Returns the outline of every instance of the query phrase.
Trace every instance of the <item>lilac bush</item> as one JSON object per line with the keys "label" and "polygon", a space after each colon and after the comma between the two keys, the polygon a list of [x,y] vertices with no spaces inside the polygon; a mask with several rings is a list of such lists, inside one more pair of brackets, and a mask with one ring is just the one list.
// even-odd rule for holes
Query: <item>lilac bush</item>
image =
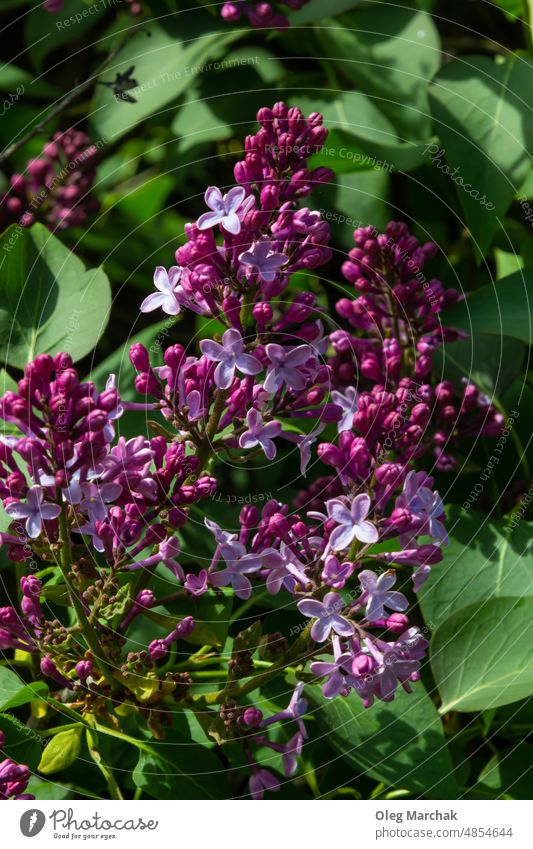
{"label": "lilac bush", "polygon": [[[24,651],[35,658],[57,701],[69,702],[81,714],[120,728],[125,714],[134,714],[161,740],[176,705],[194,715],[209,739],[241,746],[253,799],[277,790],[281,779],[256,754],[265,749],[280,755],[284,778],[294,776],[306,738],[304,688],[321,686],[324,698],[359,699],[365,707],[392,700],[400,687],[408,693],[419,677],[428,641],[411,619],[415,596],[447,543],[444,508],[431,475],[420,466],[422,457],[433,458],[439,469],[452,469],[458,436],[499,435],[504,419],[471,383],[458,398],[451,384],[435,382],[432,357],[436,347],[461,335],[441,324],[440,312],[460,296],[421,272],[438,248],[420,244],[403,223],[391,222],[382,234],[369,227],[358,229],[341,273],[355,291],[335,304],[342,325],[328,326],[316,293],[294,285],[295,274],[321,268],[332,260],[327,222],[306,201],[314,187],[333,178],[329,169],[309,167],[309,156],[320,151],[327,134],[321,116],[279,103],[258,112],[259,131],[245,139],[245,157],[235,165],[233,182],[205,191],[206,212],[185,228],[186,241],[176,251],[174,266],[155,269],[154,290],[140,305],[142,312],[193,313],[219,323],[217,331],[194,347],[168,344],[162,365],[154,364],[146,347],[136,342],[129,351],[139,400],[123,401],[113,374],[103,388],[80,378],[68,353],[38,355],[0,402],[0,415],[7,426],[0,445],[0,495],[11,523],[0,542],[21,571],[21,604],[0,609],[0,649]],[[206,519],[206,501],[217,492],[219,471],[225,462],[248,463],[258,456],[272,462],[288,443],[299,450],[303,476],[311,459],[323,466],[322,475],[299,494],[294,505],[271,497],[263,506],[245,505],[230,529]],[[262,591],[301,617],[297,636],[261,633],[261,624],[241,622],[229,654],[197,651],[198,607],[228,597],[249,606]],[[282,676],[292,669],[294,691],[287,709],[265,716],[250,700],[256,688]],[[212,557],[194,569],[186,546],[187,530],[201,514]],[[196,692],[191,674],[205,659],[221,666],[221,689]],[[138,409],[154,419],[153,435],[120,436],[121,424]],[[180,615],[156,614],[164,603],[158,578],[164,574],[184,606]],[[69,620],[48,617],[49,603],[62,586],[72,614]],[[141,621],[149,635],[137,649],[129,634]]]}

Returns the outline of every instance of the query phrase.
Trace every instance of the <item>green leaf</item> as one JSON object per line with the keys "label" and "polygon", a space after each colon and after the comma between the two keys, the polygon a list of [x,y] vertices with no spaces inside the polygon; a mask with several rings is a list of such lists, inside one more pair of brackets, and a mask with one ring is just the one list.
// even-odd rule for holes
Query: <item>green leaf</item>
{"label": "green leaf", "polygon": [[381,3],[372,8],[359,9],[340,17],[338,21],[329,19],[324,21],[318,33],[326,48],[326,52],[342,74],[373,99],[376,105],[393,123],[403,138],[420,139],[432,134],[427,91],[428,83],[440,67],[440,39],[431,17],[426,12],[388,5],[385,12]]}
{"label": "green leaf", "polygon": [[432,109],[442,147],[441,152],[434,151],[432,160],[435,167],[446,170],[444,156],[451,167],[450,178],[456,183],[458,196],[473,239],[474,250],[479,260],[484,256],[516,192],[524,181],[530,168],[529,148],[533,142],[533,88],[531,84],[533,63],[524,57],[514,55],[497,62],[486,57],[462,57],[446,65],[436,77],[430,91]]}
{"label": "green leaf", "polygon": [[83,727],[80,725],[54,735],[50,740],[42,754],[41,760],[38,767],[39,771],[45,775],[53,774],[67,768],[73,764],[77,758],[80,752]]}
{"label": "green leaf", "polygon": [[44,682],[35,682],[27,685],[14,671],[2,666],[0,669],[0,710],[6,710],[17,707],[44,696],[48,693],[48,688]]}
{"label": "green leaf", "polygon": [[511,336],[530,344],[532,337],[532,321],[531,314],[533,306],[533,268],[525,268],[499,281],[495,285],[491,284],[482,287],[469,294],[466,299],[444,313],[445,324],[467,330],[472,335],[483,333]]}
{"label": "green leaf", "polygon": [[2,748],[2,756],[9,758],[20,764],[26,764],[32,770],[36,769],[41,756],[41,740],[36,733],[22,724],[19,720],[7,713],[0,713],[0,731],[3,731],[5,736],[5,742]]}
{"label": "green leaf", "polygon": [[337,15],[351,10],[362,4],[363,0],[310,0],[303,8],[290,12],[288,16],[292,28],[321,20],[326,17]]}
{"label": "green leaf", "polygon": [[106,327],[111,303],[111,292],[108,278],[101,268],[87,270],[81,261],[41,224],[35,224],[28,230],[12,225],[0,238],[1,255],[0,304],[0,357],[5,363],[21,368],[38,353],[54,353],[66,350],[76,362],[93,349]]}
{"label": "green leaf", "polygon": [[165,23],[164,27],[158,23],[150,22],[148,27],[149,39],[146,30],[141,30],[122,50],[113,65],[112,75],[108,70],[102,76],[102,81],[112,81],[115,74],[125,72],[134,65],[133,76],[140,85],[128,93],[137,99],[137,103],[125,103],[115,98],[111,90],[104,86],[97,86],[91,111],[93,127],[98,136],[113,141],[132,129],[145,118],[156,113],[164,125],[169,122],[168,110],[162,109],[169,103],[175,100],[190,87],[194,78],[208,68],[208,62],[217,58],[225,48],[239,37],[239,31],[225,28],[209,14],[198,11],[185,22],[181,16],[179,22]]}
{"label": "green leaf", "polygon": [[143,743],[139,753],[139,760],[132,774],[135,785],[152,798],[161,799],[212,799],[228,797],[225,768],[212,750],[208,748],[189,741],[184,738],[175,743],[157,744],[150,746]]}
{"label": "green leaf", "polygon": [[493,598],[508,596],[533,596],[533,523],[522,521],[513,530],[507,522],[488,522],[486,515],[453,507],[448,513],[449,545],[443,550],[444,560],[434,568],[419,594],[419,599],[426,623],[433,629],[459,608]]}
{"label": "green leaf", "polygon": [[70,43],[75,39],[82,40],[87,37],[88,31],[97,24],[106,13],[108,8],[107,4],[93,3],[89,6],[82,0],[66,0],[60,15],[50,14],[43,10],[41,3],[27,14],[26,19],[25,37],[28,48],[28,53],[34,67],[42,69],[45,57],[54,50]]}
{"label": "green leaf", "polygon": [[504,748],[493,756],[480,773],[476,784],[473,789],[476,798],[483,796],[486,791],[489,798],[499,797],[515,799],[531,799],[531,783],[533,764],[533,746],[526,743],[520,743],[515,746]]}
{"label": "green leaf", "polygon": [[434,369],[441,379],[449,380],[454,383],[458,391],[464,391],[464,378],[474,383],[478,388],[492,399],[494,395],[499,396],[509,387],[516,375],[520,373],[524,362],[525,346],[521,341],[509,336],[494,337],[493,335],[476,332],[474,336],[441,345],[434,353]]}
{"label": "green leaf", "polygon": [[346,698],[324,699],[317,687],[306,687],[306,695],[316,710],[313,715],[321,732],[327,736],[328,743],[337,754],[336,759],[332,751],[329,763],[334,769],[337,760],[354,770],[354,780],[361,775],[367,775],[390,786],[409,789],[415,793],[437,799],[457,798],[458,790],[453,777],[453,768],[445,742],[442,726],[436,709],[421,683],[416,683],[410,695],[399,688],[394,700],[389,703],[378,702],[366,710],[357,696],[353,694]]}
{"label": "green leaf", "polygon": [[456,611],[438,626],[431,641],[431,662],[435,678],[442,700],[441,714],[451,710],[466,711],[486,710],[516,701],[533,693],[533,597],[501,597],[471,604]]}

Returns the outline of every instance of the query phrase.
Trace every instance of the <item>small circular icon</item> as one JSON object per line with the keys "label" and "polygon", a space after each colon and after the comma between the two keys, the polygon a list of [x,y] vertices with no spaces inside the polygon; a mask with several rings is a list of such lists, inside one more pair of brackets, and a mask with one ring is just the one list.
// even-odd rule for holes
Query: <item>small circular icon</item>
{"label": "small circular icon", "polygon": [[23,835],[27,837],[33,837],[40,833],[44,826],[46,821],[45,813],[37,809],[29,809],[23,813],[20,819],[20,829]]}

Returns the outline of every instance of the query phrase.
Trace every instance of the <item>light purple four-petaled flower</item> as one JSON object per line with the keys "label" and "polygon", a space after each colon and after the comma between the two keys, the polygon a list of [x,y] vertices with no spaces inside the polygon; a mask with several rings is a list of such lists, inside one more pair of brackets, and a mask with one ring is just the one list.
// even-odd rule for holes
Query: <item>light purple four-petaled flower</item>
{"label": "light purple four-petaled flower", "polygon": [[13,501],[5,507],[6,513],[13,519],[24,519],[26,532],[31,539],[37,538],[41,532],[43,521],[56,519],[59,515],[61,511],[61,507],[56,504],[44,503],[44,492],[41,486],[35,485],[30,488],[27,493],[26,502],[18,501]]}
{"label": "light purple four-petaled flower", "polygon": [[359,575],[359,581],[363,592],[358,601],[366,604],[365,615],[369,621],[377,621],[386,615],[385,608],[398,612],[406,610],[408,606],[408,601],[402,593],[390,590],[396,580],[396,572],[392,568],[379,575],[370,570],[362,570]]}
{"label": "light purple four-petaled flower", "polygon": [[257,572],[261,565],[261,556],[256,554],[247,554],[245,546],[238,542],[220,544],[220,552],[226,563],[226,568],[220,571],[212,572],[209,577],[212,584],[219,587],[231,585],[237,597],[244,600],[250,597],[252,589],[251,583],[247,577],[247,573]]}
{"label": "light purple four-petaled flower", "polygon": [[344,605],[342,597],[336,593],[328,593],[322,602],[316,599],[302,599],[297,605],[300,612],[304,615],[315,619],[311,628],[311,637],[317,642],[325,642],[332,632],[341,636],[349,637],[354,634],[354,624],[340,613]]}
{"label": "light purple four-petaled flower", "polygon": [[356,496],[350,504],[346,497],[327,500],[326,505],[329,518],[335,521],[337,525],[332,532],[329,541],[329,548],[335,551],[341,551],[349,547],[355,539],[366,544],[375,543],[378,539],[378,532],[375,526],[367,520],[371,505],[371,499],[367,494],[363,493]]}
{"label": "light purple four-petaled flower", "polygon": [[352,429],[353,425],[353,419],[354,415],[357,411],[358,398],[358,394],[354,387],[347,387],[344,392],[336,391],[331,391],[331,399],[333,403],[341,408],[342,412],[342,416],[337,425],[338,433]]}
{"label": "light purple four-petaled flower", "polygon": [[263,388],[270,394],[274,394],[285,383],[289,388],[299,391],[306,386],[307,376],[302,370],[302,366],[313,357],[313,350],[307,345],[301,345],[294,348],[287,348],[275,343],[266,344],[265,351],[270,362]]}
{"label": "light purple four-petaled flower", "polygon": [[218,187],[212,186],[206,190],[204,197],[206,204],[211,211],[202,214],[197,221],[197,227],[201,230],[208,229],[219,224],[223,226],[226,231],[233,235],[237,235],[241,229],[241,222],[238,212],[244,200],[246,192],[244,188],[239,186],[233,187],[224,196]]}
{"label": "light purple four-petaled flower", "polygon": [[227,389],[233,381],[236,369],[245,374],[250,375],[258,374],[262,369],[260,362],[251,355],[244,352],[244,343],[241,333],[235,328],[230,328],[223,335],[221,344],[209,339],[200,341],[200,347],[203,354],[210,360],[218,363],[214,376],[217,387],[221,389]]}
{"label": "light purple four-petaled flower", "polygon": [[278,272],[288,261],[288,257],[282,253],[277,252],[273,250],[271,241],[267,240],[260,240],[252,244],[250,249],[240,254],[239,259],[240,262],[256,270],[260,278],[266,283],[270,283],[274,281]]}
{"label": "light purple four-petaled flower", "polygon": [[160,308],[168,315],[177,315],[187,299],[180,286],[179,281],[183,270],[178,266],[171,267],[168,271],[163,267],[159,266],[155,269],[154,276],[154,284],[157,291],[147,296],[143,301],[140,308],[141,312],[146,313],[154,310]]}
{"label": "light purple four-petaled flower", "polygon": [[247,412],[247,421],[248,429],[241,436],[239,440],[239,444],[241,448],[249,449],[260,446],[269,460],[275,459],[276,451],[276,446],[272,439],[280,434],[282,427],[280,422],[274,420],[264,425],[262,415],[255,409],[253,408]]}

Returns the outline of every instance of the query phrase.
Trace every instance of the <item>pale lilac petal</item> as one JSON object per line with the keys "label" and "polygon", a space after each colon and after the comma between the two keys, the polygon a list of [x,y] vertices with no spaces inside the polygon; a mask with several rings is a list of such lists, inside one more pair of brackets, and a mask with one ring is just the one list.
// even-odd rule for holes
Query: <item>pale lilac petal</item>
{"label": "pale lilac petal", "polygon": [[169,277],[165,268],[161,266],[157,266],[155,270],[153,279],[156,290],[157,289],[161,292],[167,293],[173,289],[173,286],[169,279]]}
{"label": "pale lilac petal", "polygon": [[333,698],[340,693],[344,686],[344,682],[342,677],[339,673],[332,675],[330,679],[325,683],[322,689],[323,695],[327,698]]}
{"label": "pale lilac petal", "polygon": [[338,635],[347,637],[353,635],[355,629],[353,623],[347,619],[343,617],[338,615],[334,615],[331,620],[331,623],[333,628]]}
{"label": "pale lilac petal", "polygon": [[338,499],[331,499],[326,502],[326,506],[328,511],[328,517],[332,519],[338,523],[343,525],[346,524],[352,525],[353,522],[351,514],[344,502]]}
{"label": "pale lilac petal", "polygon": [[241,222],[238,216],[235,212],[230,212],[225,215],[221,222],[224,229],[232,235],[236,235],[240,232],[241,228]]}
{"label": "pale lilac petal", "polygon": [[217,225],[221,221],[223,216],[223,212],[217,212],[208,212],[201,214],[197,221],[197,226],[199,230],[205,230]]}
{"label": "pale lilac petal", "polygon": [[276,446],[274,442],[270,439],[263,436],[260,440],[261,445],[268,460],[272,460],[276,457]]}
{"label": "pale lilac petal", "polygon": [[351,511],[352,519],[355,524],[358,524],[366,518],[370,510],[371,504],[371,499],[365,492],[355,497],[352,503]]}
{"label": "pale lilac petal", "polygon": [[140,307],[140,311],[144,313],[150,312],[162,306],[166,299],[166,294],[156,292],[149,295],[142,302]]}
{"label": "pale lilac petal", "polygon": [[243,600],[247,600],[251,596],[252,586],[248,578],[242,574],[234,573],[232,577],[232,585],[237,597]]}
{"label": "pale lilac petal", "polygon": [[356,525],[354,529],[358,540],[367,544],[378,542],[379,537],[378,531],[372,523],[364,521]]}
{"label": "pale lilac petal", "polygon": [[5,511],[11,518],[18,519],[24,519],[30,516],[33,512],[32,508],[28,505],[18,502],[10,504],[5,507]]}
{"label": "pale lilac petal", "polygon": [[28,516],[25,526],[28,536],[32,539],[37,538],[41,532],[42,522],[41,517],[38,513],[33,513]]}
{"label": "pale lilac petal", "polygon": [[318,661],[311,663],[310,668],[311,672],[318,677],[322,677],[326,675],[330,675],[336,671],[337,667],[336,663]]}
{"label": "pale lilac petal", "polygon": [[331,547],[336,551],[345,549],[349,546],[356,535],[356,528],[346,525],[341,525],[334,529],[329,540]]}
{"label": "pale lilac petal", "polygon": [[240,371],[244,373],[244,374],[253,375],[257,374],[262,371],[263,367],[257,359],[251,355],[243,353],[236,357],[236,364]]}
{"label": "pale lilac petal", "polygon": [[242,434],[239,439],[239,447],[246,449],[251,449],[257,446],[259,442],[256,436],[253,436],[249,431]]}
{"label": "pale lilac petal", "polygon": [[224,204],[227,212],[235,212],[241,205],[245,197],[246,193],[245,189],[240,186],[235,186],[227,192],[227,193],[224,197]]}
{"label": "pale lilac petal", "polygon": [[328,638],[332,627],[331,622],[327,619],[317,619],[313,624],[311,630],[311,635],[312,639],[316,642],[325,642]]}
{"label": "pale lilac petal", "polygon": [[223,196],[221,190],[215,186],[211,186],[206,189],[204,196],[205,204],[211,209],[224,211],[224,207]]}
{"label": "pale lilac petal", "polygon": [[61,506],[54,504],[45,504],[41,506],[40,511],[41,517],[45,520],[51,520],[57,518],[61,511]]}
{"label": "pale lilac petal", "polygon": [[305,616],[314,618],[318,618],[325,615],[324,605],[320,601],[313,599],[302,599],[297,605],[300,612]]}
{"label": "pale lilac petal", "polygon": [[391,591],[386,594],[386,599],[385,603],[387,607],[395,611],[400,612],[406,610],[408,607],[408,601],[402,593],[395,591]]}
{"label": "pale lilac petal", "polygon": [[210,360],[215,361],[219,361],[225,357],[225,350],[222,345],[212,340],[206,339],[200,342],[200,348],[203,354]]}
{"label": "pale lilac petal", "polygon": [[216,368],[214,377],[217,387],[221,389],[227,389],[233,381],[235,372],[235,365],[233,361],[221,361]]}

